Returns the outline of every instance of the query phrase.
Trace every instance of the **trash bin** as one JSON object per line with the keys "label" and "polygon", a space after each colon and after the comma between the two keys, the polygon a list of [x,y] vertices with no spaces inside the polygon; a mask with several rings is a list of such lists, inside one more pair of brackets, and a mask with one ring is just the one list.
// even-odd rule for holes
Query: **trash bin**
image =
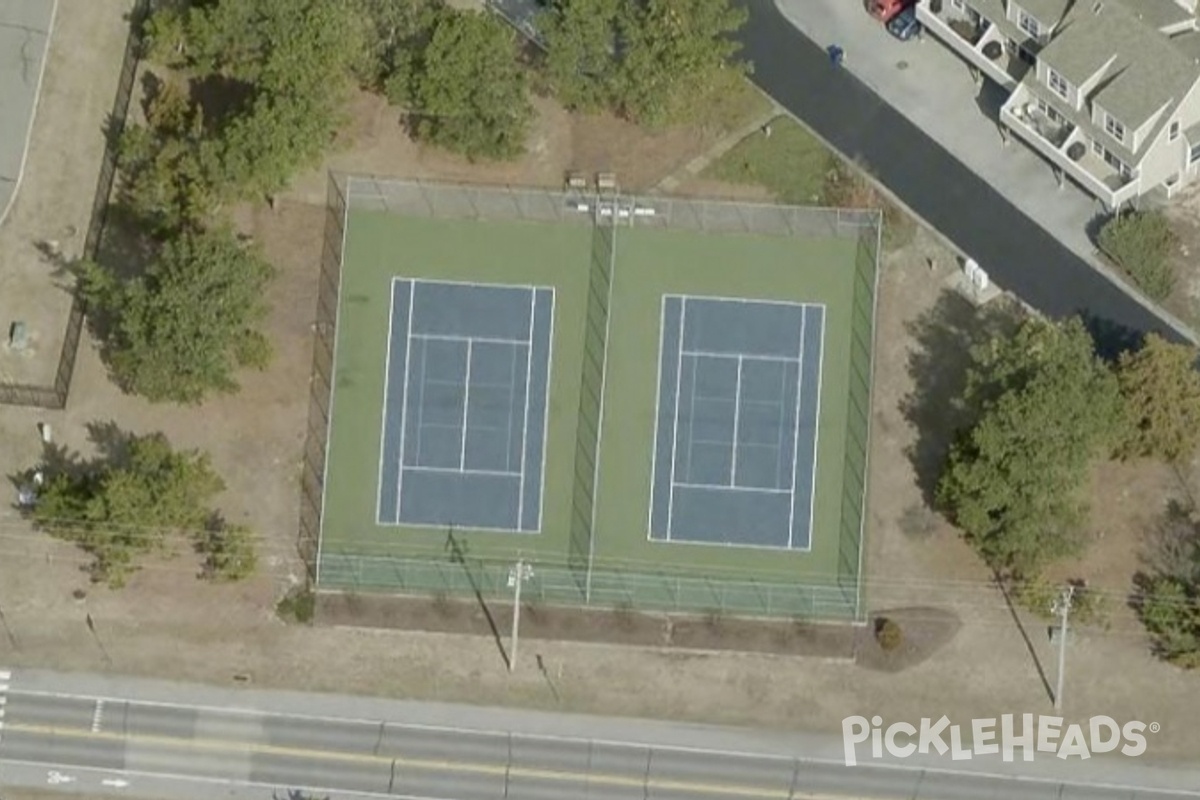
{"label": "trash bin", "polygon": [[844,49],[837,45],[830,45],[827,49],[831,64],[835,66],[841,66],[844,56]]}

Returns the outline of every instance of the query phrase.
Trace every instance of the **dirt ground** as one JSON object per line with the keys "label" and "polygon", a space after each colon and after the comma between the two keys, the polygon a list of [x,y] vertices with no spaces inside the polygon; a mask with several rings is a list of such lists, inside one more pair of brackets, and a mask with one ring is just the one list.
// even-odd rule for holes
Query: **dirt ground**
{"label": "dirt ground", "polygon": [[0,228],[0,319],[5,337],[13,320],[25,321],[31,341],[28,350],[18,353],[0,346],[0,381],[53,384],[70,300],[54,263],[38,245],[56,241],[63,257],[70,259],[81,254],[95,195],[98,165],[104,149],[104,129],[113,104],[128,31],[124,18],[134,0],[60,0],[48,51],[46,68],[34,123],[25,174],[10,213]]}
{"label": "dirt ground", "polygon": [[[7,408],[0,415],[0,465],[8,475],[36,462],[41,448],[35,423],[51,422],[58,442],[89,452],[88,422],[110,422],[134,432],[162,430],[177,444],[206,448],[230,487],[220,502],[230,519],[253,525],[264,557],[260,576],[244,585],[210,586],[194,579],[198,564],[187,553],[150,562],[121,592],[87,586],[78,552],[32,532],[13,511],[0,511],[0,665],[105,671],[225,684],[247,674],[256,686],[374,694],[836,732],[844,715],[858,713],[910,720],[945,713],[956,721],[1002,713],[1050,713],[1046,682],[1054,661],[1043,627],[1022,614],[1020,627],[981,565],[950,527],[925,510],[929,462],[939,450],[938,433],[918,429],[918,409],[927,421],[952,392],[964,345],[977,335],[980,315],[946,289],[952,259],[928,233],[886,259],[881,285],[873,426],[867,596],[872,609],[937,609],[935,617],[950,612],[962,626],[937,655],[897,675],[844,663],[742,653],[686,652],[543,640],[527,648],[528,660],[510,675],[493,638],[458,634],[285,625],[272,613],[273,602],[298,581],[301,572],[294,556],[298,473],[307,406],[317,270],[324,216],[324,183],[324,174],[314,170],[275,209],[239,209],[236,221],[259,241],[280,272],[269,293],[273,312],[268,326],[278,354],[268,371],[243,375],[241,393],[192,409],[156,407],[121,395],[111,386],[92,346],[82,348],[70,407],[59,414]],[[626,185],[649,185],[695,156],[716,137],[673,132],[643,140],[617,120],[581,122],[541,102],[532,155],[518,164],[477,168],[400,138],[387,109],[366,97],[356,100],[360,120],[330,166],[394,175],[558,184],[564,170],[616,169]],[[1162,724],[1146,758],[1193,758],[1200,747],[1198,679],[1153,660],[1139,628],[1123,620],[1109,631],[1082,631],[1072,644],[1067,716],[1075,720],[1099,713]],[[1089,555],[1098,576],[1111,564],[1114,587],[1137,534],[1138,512],[1117,513],[1131,501],[1155,508],[1162,485],[1118,471],[1096,476],[1106,533]],[[532,666],[535,654],[542,657],[555,688]],[[745,190],[706,184],[714,195],[735,195]],[[1124,481],[1126,501],[1109,488]],[[95,621],[95,638],[84,625],[87,614]]]}

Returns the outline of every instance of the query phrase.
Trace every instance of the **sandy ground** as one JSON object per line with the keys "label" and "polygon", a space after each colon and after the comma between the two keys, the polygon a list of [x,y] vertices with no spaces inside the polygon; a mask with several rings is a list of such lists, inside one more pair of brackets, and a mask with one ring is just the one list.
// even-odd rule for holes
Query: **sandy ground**
{"label": "sandy ground", "polygon": [[[868,597],[875,608],[920,605],[952,610],[963,628],[938,656],[896,676],[818,660],[739,654],[680,654],[651,649],[540,641],[526,651],[529,661],[512,675],[489,638],[412,632],[286,626],[274,617],[271,605],[301,575],[294,553],[299,462],[307,407],[312,325],[324,210],[304,200],[325,198],[322,170],[303,177],[275,210],[240,209],[237,222],[260,242],[280,272],[270,291],[270,332],[278,354],[268,371],[242,376],[243,391],[196,409],[155,407],[124,397],[110,385],[92,347],[83,346],[70,408],[54,415],[7,408],[0,417],[0,465],[8,475],[35,462],[40,451],[36,422],[51,422],[59,441],[89,453],[88,424],[111,422],[132,432],[162,430],[178,445],[205,447],[230,486],[220,504],[231,519],[247,521],[257,531],[264,562],[259,578],[238,586],[211,586],[195,580],[196,560],[184,551],[152,562],[121,592],[87,586],[79,552],[31,532],[13,511],[0,511],[0,666],[49,666],[222,683],[247,674],[255,685],[387,695],[826,731],[839,731],[841,717],[854,713],[913,720],[944,713],[959,721],[1002,713],[1051,712],[1040,664],[1053,665],[1044,629],[1026,619],[1027,640],[976,559],[950,528],[924,510],[920,471],[913,466],[937,449],[937,431],[921,431],[907,410],[916,386],[935,401],[952,393],[956,358],[979,316],[945,291],[948,273],[926,267],[932,253],[946,271],[951,259],[925,235],[887,260],[882,278],[872,447]],[[679,131],[644,139],[616,120],[582,122],[542,102],[531,155],[515,165],[478,167],[413,145],[400,135],[388,111],[370,98],[357,99],[358,121],[329,165],[385,174],[557,185],[564,170],[618,169],[627,185],[650,186],[701,152],[712,139]],[[1193,757],[1200,747],[1198,679],[1153,660],[1133,620],[1122,619],[1109,631],[1083,631],[1072,646],[1067,716],[1078,719],[1095,713],[1162,724],[1147,758]],[[1128,549],[1136,544],[1138,514],[1112,514],[1092,558],[1112,560],[1114,586],[1128,581]],[[1127,500],[1101,490],[1105,515],[1120,503],[1161,504],[1161,486],[1152,479],[1145,487],[1130,482]],[[559,702],[531,662],[540,653],[558,690]],[[703,190],[728,196],[744,190],[706,184]],[[30,186],[57,179],[31,171]],[[1130,476],[1098,476],[1100,487]],[[89,613],[97,626],[94,638],[84,624]]]}
{"label": "sandy ground", "polygon": [[100,161],[105,146],[104,129],[113,104],[128,31],[124,16],[132,7],[132,0],[60,0],[23,180],[11,212],[0,229],[0,319],[6,338],[10,324],[17,319],[25,322],[30,335],[30,347],[20,354],[0,346],[0,381],[52,385],[59,356],[70,297],[53,260],[38,247],[40,243],[57,242],[64,258],[71,259],[80,255],[92,209]]}

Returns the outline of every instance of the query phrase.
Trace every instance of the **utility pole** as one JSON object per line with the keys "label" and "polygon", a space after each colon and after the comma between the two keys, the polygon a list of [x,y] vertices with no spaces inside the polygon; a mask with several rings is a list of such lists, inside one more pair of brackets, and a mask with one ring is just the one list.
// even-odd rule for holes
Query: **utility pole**
{"label": "utility pole", "polygon": [[519,632],[521,601],[521,589],[524,581],[533,575],[532,567],[525,562],[523,558],[519,558],[515,566],[510,570],[508,584],[514,589],[513,612],[511,634],[511,644],[508,662],[508,668],[510,672],[514,671],[517,659],[519,640]]}
{"label": "utility pole", "polygon": [[1059,643],[1057,685],[1053,700],[1055,711],[1061,710],[1065,674],[1066,652],[1066,647],[1068,632],[1068,620],[1071,609],[1075,589],[1074,585],[1068,585],[1054,603],[1052,609],[1053,613],[1059,617]]}

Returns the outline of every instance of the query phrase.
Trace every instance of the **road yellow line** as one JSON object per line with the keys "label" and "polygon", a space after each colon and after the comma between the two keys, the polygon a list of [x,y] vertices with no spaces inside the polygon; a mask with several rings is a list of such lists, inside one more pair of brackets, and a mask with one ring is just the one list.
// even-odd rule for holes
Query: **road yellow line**
{"label": "road yellow line", "polygon": [[391,767],[393,763],[401,770],[484,775],[510,780],[516,778],[589,785],[655,790],[710,795],[778,800],[786,800],[789,796],[811,800],[845,800],[844,797],[820,796],[801,793],[792,796],[787,788],[661,779],[636,775],[544,769],[493,763],[403,757],[275,745],[266,743],[215,739],[187,739],[162,735],[132,734],[12,723],[5,726],[5,733],[19,732],[33,735],[136,744],[179,749],[246,753],[287,758],[349,762]]}

